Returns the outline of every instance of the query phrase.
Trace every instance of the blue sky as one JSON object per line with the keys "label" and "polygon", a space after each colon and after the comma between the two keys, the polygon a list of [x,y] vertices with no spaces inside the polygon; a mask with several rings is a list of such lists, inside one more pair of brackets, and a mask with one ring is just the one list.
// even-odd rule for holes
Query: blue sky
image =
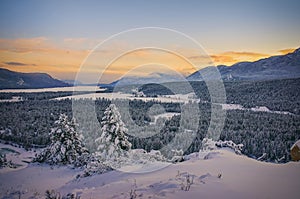
{"label": "blue sky", "polygon": [[[300,18],[300,1],[275,1],[277,0],[269,1],[255,0],[249,1],[236,0],[186,1],[171,0],[133,1],[36,1],[13,1],[1,1],[0,16],[0,24],[1,28],[0,37],[5,38],[18,38],[37,37],[41,36],[53,38],[77,37],[100,38],[104,38],[120,31],[132,28],[147,26],[155,26],[171,28],[188,34],[205,44],[207,43],[217,49],[224,50],[235,50],[225,45],[229,42],[233,43],[232,48],[240,49],[234,41],[237,41],[247,49],[267,51],[269,49],[262,44],[258,44],[254,45],[253,42],[262,42],[275,48],[294,46],[299,44],[300,30],[299,20]],[[225,38],[228,42],[224,41]]]}
{"label": "blue sky", "polygon": [[[45,38],[52,46],[63,47],[62,41],[69,38],[85,38],[91,40],[103,40],[111,35],[128,29],[149,26],[169,28],[185,33],[196,39],[210,54],[217,54],[231,52],[252,52],[270,55],[276,54],[279,50],[296,48],[300,46],[300,1],[294,0],[269,1],[257,0],[212,0],[208,1],[196,0],[181,1],[177,0],[125,1],[47,1],[29,0],[25,1],[7,0],[2,0],[0,8],[0,37],[6,45],[0,43],[2,49],[12,47],[6,43],[19,39]],[[89,49],[91,45],[82,44],[82,48]],[[10,60],[2,55],[6,62]]]}

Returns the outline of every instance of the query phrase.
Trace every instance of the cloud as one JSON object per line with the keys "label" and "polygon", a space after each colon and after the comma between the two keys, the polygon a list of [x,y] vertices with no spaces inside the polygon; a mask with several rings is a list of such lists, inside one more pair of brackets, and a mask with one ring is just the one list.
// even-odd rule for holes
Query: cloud
{"label": "cloud", "polygon": [[[117,41],[103,48],[96,49],[92,54],[88,54],[98,41],[85,38],[66,38],[59,41],[50,39],[45,37],[37,37],[35,38],[0,39],[0,66],[13,70],[17,70],[21,72],[46,72],[52,75],[59,76],[67,76],[76,74],[84,60],[87,67],[85,72],[91,76],[99,74],[98,70],[104,70],[105,66],[101,65],[100,57],[104,57],[107,59],[115,59],[116,55],[120,55],[129,44],[122,41]],[[175,71],[186,74],[193,72],[197,69],[211,65],[217,65],[222,64],[231,65],[238,62],[245,61],[252,61],[271,56],[268,54],[253,52],[242,52],[230,51],[212,54],[208,56],[204,54],[200,55],[196,52],[190,49],[183,49],[183,56],[167,51],[156,49],[150,49],[146,48],[133,51],[126,53],[111,63],[106,72],[110,78],[119,76],[139,66],[147,64],[157,64],[169,66]],[[285,53],[293,51],[295,49],[284,49],[277,52]],[[147,72],[142,66],[138,72],[144,73]],[[163,67],[152,69],[158,71],[163,70]],[[85,58],[89,55],[88,62]],[[189,58],[186,61],[185,57]],[[192,62],[195,66],[191,64]]]}
{"label": "cloud", "polygon": [[12,66],[36,66],[36,64],[28,64],[20,62],[16,62],[10,61],[12,62],[3,62],[4,64]]}
{"label": "cloud", "polygon": [[230,63],[234,63],[239,61],[239,60],[232,56],[228,55],[224,55],[220,54],[222,55],[211,55],[211,59],[212,58],[214,62],[221,63],[225,63],[223,64]]}
{"label": "cloud", "polygon": [[[268,54],[253,52],[240,52],[232,51],[228,51],[226,52],[221,53],[217,54],[214,54],[210,55],[210,57],[213,61],[215,64],[216,65],[222,64],[231,65],[238,62],[247,61],[255,61],[259,59],[265,58],[271,56]],[[209,56],[205,56],[201,55],[199,56],[193,56],[189,57],[190,59],[199,60],[204,60],[209,58]]]}
{"label": "cloud", "polygon": [[228,51],[229,52],[225,52],[221,54],[230,55],[242,56],[253,57],[258,57],[269,56],[269,54],[260,53],[254,52],[242,52]]}
{"label": "cloud", "polygon": [[191,56],[187,58],[192,59],[198,60],[196,59],[206,59],[210,57],[207,55],[197,55],[199,56],[195,55],[197,56]]}
{"label": "cloud", "polygon": [[284,55],[290,53],[294,52],[296,49],[297,48],[287,48],[289,49],[284,49],[277,51]]}
{"label": "cloud", "polygon": [[83,43],[87,41],[87,38],[66,38],[62,41],[64,41],[64,43],[78,43],[76,44],[80,43],[79,44]]}
{"label": "cloud", "polygon": [[54,42],[53,40],[43,37],[37,37],[35,38],[28,38],[6,39],[0,39],[0,63],[1,67],[6,68],[10,70],[15,70],[21,72],[44,72],[48,73],[52,75],[54,74],[56,75],[60,73],[70,73],[75,74],[83,61],[86,57],[90,51],[84,49],[77,49],[71,48],[63,44],[63,40]]}
{"label": "cloud", "polygon": [[28,53],[34,51],[46,49],[53,48],[49,42],[47,38],[43,37],[37,37],[35,38],[28,38],[8,39],[0,39],[0,49],[1,51],[5,51],[21,53]]}
{"label": "cloud", "polygon": [[[0,52],[24,53],[42,53],[59,54],[80,53],[88,54],[88,50],[81,50],[71,47],[67,45],[63,45],[56,43],[55,43],[51,40],[45,37],[38,37],[34,38],[28,38],[6,39],[0,39]],[[71,39],[66,39],[69,40]]]}

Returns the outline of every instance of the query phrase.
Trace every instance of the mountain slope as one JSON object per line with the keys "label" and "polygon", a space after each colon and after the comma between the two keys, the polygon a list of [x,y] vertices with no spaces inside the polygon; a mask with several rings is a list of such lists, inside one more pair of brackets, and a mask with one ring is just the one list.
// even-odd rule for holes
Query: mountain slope
{"label": "mountain slope", "polygon": [[49,75],[45,73],[23,73],[11,71],[6,69],[0,68],[0,89],[7,89],[28,88],[40,88],[61,87],[66,87],[71,85],[59,80],[53,78]]}
{"label": "mountain slope", "polygon": [[[221,75],[222,79],[229,80],[266,80],[275,79],[296,78],[300,77],[300,48],[291,53],[284,55],[274,56],[253,62],[240,62],[235,64],[231,66],[219,65],[217,67]],[[206,79],[214,79],[215,77],[209,74],[209,71],[214,69],[214,67],[207,67],[196,72],[188,76],[187,79],[191,81],[203,81],[201,74],[206,74]]]}

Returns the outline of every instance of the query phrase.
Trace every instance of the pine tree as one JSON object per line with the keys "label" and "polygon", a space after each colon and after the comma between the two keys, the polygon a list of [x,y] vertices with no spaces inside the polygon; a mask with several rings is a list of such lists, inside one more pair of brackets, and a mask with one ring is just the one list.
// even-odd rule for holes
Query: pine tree
{"label": "pine tree", "polygon": [[82,137],[76,130],[77,125],[74,119],[70,120],[68,118],[65,114],[61,114],[59,118],[55,123],[55,127],[51,129],[50,136],[51,144],[46,148],[36,157],[36,161],[41,162],[46,162],[50,164],[75,164],[76,161],[80,159],[80,157],[87,154],[88,152],[84,146],[82,142]]}
{"label": "pine tree", "polygon": [[97,149],[97,153],[104,161],[108,162],[115,161],[119,161],[122,156],[126,155],[126,152],[130,150],[131,148],[131,144],[128,140],[128,137],[125,135],[127,131],[127,129],[121,119],[121,116],[117,108],[114,104],[112,104],[104,111],[104,116],[101,123],[102,125],[102,133],[100,137],[96,139],[96,143],[99,144]]}

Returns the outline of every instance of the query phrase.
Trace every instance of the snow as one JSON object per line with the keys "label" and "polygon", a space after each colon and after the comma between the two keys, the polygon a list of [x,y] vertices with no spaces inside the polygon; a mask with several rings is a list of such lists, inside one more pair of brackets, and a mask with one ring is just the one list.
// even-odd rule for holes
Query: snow
{"label": "snow", "polygon": [[218,104],[221,105],[223,110],[242,110],[258,112],[266,112],[278,114],[283,114],[294,115],[294,114],[287,111],[273,111],[264,106],[259,106],[251,108],[246,108],[239,104]]}
{"label": "snow", "polygon": [[[39,198],[43,198],[47,189],[54,189],[63,195],[69,193],[78,193],[83,198],[94,199],[99,198],[103,199],[110,198],[129,198],[131,191],[136,193],[137,198],[169,198],[173,199],[190,198],[225,198],[243,198],[247,199],[258,198],[283,198],[296,199],[299,195],[300,175],[299,171],[300,167],[300,162],[290,162],[286,164],[275,164],[256,161],[245,156],[237,155],[231,150],[223,148],[221,149],[213,150],[209,159],[201,159],[197,156],[193,156],[187,161],[170,165],[159,170],[153,169],[153,172],[143,172],[157,167],[160,163],[145,165],[141,169],[139,173],[131,173],[119,171],[112,171],[99,175],[76,179],[75,176],[81,172],[80,170],[72,169],[68,167],[50,167],[46,165],[31,164],[28,166],[18,170],[0,173],[0,197],[8,196],[10,198],[18,198],[12,194],[16,191],[21,191],[23,199],[35,195]],[[181,189],[187,184],[187,177],[192,183],[188,192]],[[130,171],[130,168],[126,168],[126,171]]]}
{"label": "snow", "polygon": [[150,162],[146,164],[135,164],[122,167],[117,170],[128,173],[147,173],[156,171],[164,168],[171,165],[171,163],[166,162],[162,162],[157,161],[153,162]]}
{"label": "snow", "polygon": [[156,124],[156,123],[159,118],[171,119],[173,116],[178,115],[179,115],[179,113],[168,112],[164,113],[152,116],[154,117],[154,121],[149,124],[154,124],[152,125]]}
{"label": "snow", "polygon": [[198,101],[197,96],[196,97],[195,93],[191,92],[192,93],[183,94],[167,95],[163,95],[163,97],[171,98],[184,101],[184,102],[193,101]]}
{"label": "snow", "polygon": [[74,179],[75,179],[77,171],[71,169],[67,167],[51,167],[47,165],[42,165],[32,164],[27,167],[19,170],[2,173],[0,173],[0,198],[4,198],[5,195],[8,198],[18,198],[18,192],[22,192],[22,198],[29,198],[34,195],[36,195],[36,198],[44,198],[46,189],[58,189]]}
{"label": "snow", "polygon": [[11,145],[0,143],[0,152],[5,153],[7,161],[11,161],[14,164],[19,166],[15,169],[7,167],[0,169],[0,174],[3,173],[7,172],[14,171],[26,168],[28,166],[28,162],[32,162],[31,161],[35,156],[36,152],[31,151],[27,151],[23,148],[19,148]]}
{"label": "snow", "polygon": [[270,112],[270,111],[267,107],[263,106],[264,107],[257,107],[251,108],[252,111],[256,111],[265,112]]}
{"label": "snow", "polygon": [[103,98],[111,100],[116,99],[123,99],[134,100],[153,101],[167,102],[182,103],[187,103],[188,101],[192,101],[196,99],[190,99],[191,94],[181,95],[183,94],[171,95],[164,95],[157,97],[137,97],[131,94],[119,92],[115,92],[113,93],[92,93],[88,94],[76,95],[61,97],[55,98],[56,100],[71,99],[76,99],[74,100],[81,99],[90,99],[95,100],[98,98]]}
{"label": "snow", "polygon": [[122,93],[91,93],[89,94],[76,95],[61,97],[55,98],[56,100],[73,99],[77,100],[80,99],[89,99],[96,100],[98,98],[103,98],[112,100],[113,99],[126,99],[130,97],[131,96],[130,94]]}
{"label": "snow", "polygon": [[245,109],[242,105],[236,104],[221,104],[223,110],[245,110]]}
{"label": "snow", "polygon": [[[200,102],[200,100],[195,98],[194,94],[192,93],[184,94],[168,95],[164,95],[156,97],[137,97],[131,94],[130,94],[118,92],[114,93],[94,93],[68,96],[55,98],[56,100],[71,99],[76,99],[74,100],[83,99],[88,99],[95,100],[98,98],[103,98],[111,100],[118,99],[138,100],[147,101],[155,101],[159,102],[168,103],[172,102],[175,103],[188,103],[189,101],[194,102]],[[273,111],[264,106],[250,108],[246,108],[239,104],[223,104],[215,103],[213,104],[220,105],[221,105],[223,110],[242,110],[260,112],[266,112],[278,114],[287,114],[292,115],[294,114],[287,111]]]}
{"label": "snow", "polygon": [[0,99],[0,102],[16,102],[23,101],[23,98],[19,96],[13,96],[12,99]]}
{"label": "snow", "polygon": [[[134,95],[126,93],[118,92],[111,93],[93,93],[78,95],[74,95],[62,97],[55,98],[55,100],[74,99],[74,100],[83,99],[88,99],[95,100],[101,98],[112,100],[119,99],[137,100],[148,101],[155,101],[165,103],[188,103],[189,101],[194,102],[200,102],[200,98],[198,100],[194,93],[181,94],[171,95],[163,95],[156,97],[138,97]],[[8,89],[0,90],[0,92],[16,92],[14,93],[23,92],[47,92],[70,91],[102,91],[106,90],[93,86],[76,86],[74,87],[62,87],[54,88],[32,89]],[[217,105],[221,105],[223,110],[244,110],[262,112],[266,112],[278,114],[287,114],[292,115],[294,114],[287,111],[273,111],[264,106],[258,107],[249,108],[245,108],[239,104],[222,104],[214,103]],[[14,102],[23,100],[17,97],[9,100],[0,100],[0,102]]]}

